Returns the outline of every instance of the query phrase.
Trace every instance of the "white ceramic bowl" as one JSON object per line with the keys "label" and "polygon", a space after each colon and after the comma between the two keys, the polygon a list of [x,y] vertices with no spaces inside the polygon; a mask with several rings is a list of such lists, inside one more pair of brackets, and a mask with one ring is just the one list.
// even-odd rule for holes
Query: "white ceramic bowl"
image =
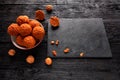
{"label": "white ceramic bowl", "polygon": [[[32,49],[36,47],[41,43],[43,39],[41,39],[38,43],[37,42],[33,48],[29,48],[23,47],[17,44],[16,41],[16,36],[11,36],[11,40],[14,46],[22,50],[28,50]],[[43,28],[44,28],[42,24],[40,23]]]}

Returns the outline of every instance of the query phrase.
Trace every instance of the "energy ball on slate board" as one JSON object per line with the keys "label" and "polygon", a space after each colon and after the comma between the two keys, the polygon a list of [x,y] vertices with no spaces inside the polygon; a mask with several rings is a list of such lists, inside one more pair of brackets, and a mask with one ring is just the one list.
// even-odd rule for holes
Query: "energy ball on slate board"
{"label": "energy ball on slate board", "polygon": [[24,23],[29,23],[29,17],[25,15],[21,15],[17,17],[19,18],[16,19],[16,22],[20,25]]}
{"label": "energy ball on slate board", "polygon": [[56,16],[51,16],[50,21],[51,26],[54,27],[58,27],[60,22],[59,23],[59,18]]}
{"label": "energy ball on slate board", "polygon": [[8,27],[7,31],[9,35],[16,36],[19,34],[19,25],[15,23],[13,23]]}

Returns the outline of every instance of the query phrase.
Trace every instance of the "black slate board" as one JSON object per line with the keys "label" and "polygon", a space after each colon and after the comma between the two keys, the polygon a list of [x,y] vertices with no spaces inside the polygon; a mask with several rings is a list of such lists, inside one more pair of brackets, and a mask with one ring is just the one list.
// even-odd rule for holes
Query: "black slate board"
{"label": "black slate board", "polygon": [[[107,38],[103,22],[101,18],[93,18],[89,19],[86,18],[82,19],[60,19],[60,25],[58,29],[52,29],[50,23],[48,26],[48,56],[55,58],[81,58],[80,56],[79,56],[82,51],[84,53],[84,56],[82,58],[111,58],[112,56],[112,55],[109,44]],[[60,42],[61,43],[57,46],[55,45],[51,45],[50,42],[52,40],[59,40]],[[66,47],[70,48],[70,52],[66,54],[63,51]],[[52,50],[56,50],[57,52],[57,56],[55,57],[51,54]]]}

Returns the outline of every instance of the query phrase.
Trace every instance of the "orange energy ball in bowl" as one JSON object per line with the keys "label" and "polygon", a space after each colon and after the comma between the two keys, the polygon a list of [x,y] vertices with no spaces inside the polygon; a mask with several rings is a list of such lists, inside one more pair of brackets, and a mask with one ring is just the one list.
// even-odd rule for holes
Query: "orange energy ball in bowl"
{"label": "orange energy ball in bowl", "polygon": [[9,35],[16,36],[19,34],[19,25],[15,23],[13,23],[8,27],[7,31]]}
{"label": "orange energy ball in bowl", "polygon": [[32,34],[36,39],[41,40],[42,40],[45,34],[45,31],[43,27],[37,26],[38,27],[34,27],[32,33]]}
{"label": "orange energy ball in bowl", "polygon": [[47,12],[52,11],[53,7],[52,5],[46,5],[46,10],[49,11]]}
{"label": "orange energy ball in bowl", "polygon": [[29,35],[32,31],[32,29],[30,25],[26,23],[25,23],[21,25],[20,24],[19,32],[21,36],[25,36]]}
{"label": "orange energy ball in bowl", "polygon": [[52,27],[58,27],[59,25],[59,18],[56,16],[51,16],[50,21],[50,25],[51,23]]}
{"label": "orange energy ball in bowl", "polygon": [[16,43],[21,46],[25,46],[24,45],[23,37],[21,37],[20,35],[16,37]]}
{"label": "orange energy ball in bowl", "polygon": [[35,16],[37,20],[44,20],[45,19],[45,15],[44,11],[40,10],[38,10],[35,12]]}
{"label": "orange energy ball in bowl", "polygon": [[21,15],[17,17],[16,22],[20,25],[24,23],[29,23],[29,17],[25,15]]}
{"label": "orange energy ball in bowl", "polygon": [[36,27],[37,26],[41,26],[41,23],[36,20],[30,20],[29,24],[30,24],[32,28]]}
{"label": "orange energy ball in bowl", "polygon": [[24,46],[27,48],[33,48],[35,46],[36,42],[33,36],[28,36],[24,38]]}

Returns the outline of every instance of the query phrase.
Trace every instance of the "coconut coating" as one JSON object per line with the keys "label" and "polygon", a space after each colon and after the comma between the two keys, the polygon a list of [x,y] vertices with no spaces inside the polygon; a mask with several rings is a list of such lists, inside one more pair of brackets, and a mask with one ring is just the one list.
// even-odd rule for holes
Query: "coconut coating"
{"label": "coconut coating", "polygon": [[30,20],[29,24],[30,24],[32,28],[36,27],[37,26],[41,26],[41,23],[36,20]]}
{"label": "coconut coating", "polygon": [[43,27],[38,26],[33,28],[32,35],[37,39],[42,40],[45,34],[45,31]]}
{"label": "coconut coating", "polygon": [[25,46],[24,45],[23,37],[21,37],[20,35],[16,37],[16,43],[21,46]]}
{"label": "coconut coating", "polygon": [[42,10],[38,10],[35,12],[35,16],[37,20],[44,20],[45,18],[45,14]]}
{"label": "coconut coating", "polygon": [[50,21],[50,25],[51,23],[52,27],[58,27],[59,25],[59,18],[56,16],[51,16]]}
{"label": "coconut coating", "polygon": [[25,15],[21,15],[17,17],[16,22],[20,25],[24,23],[29,23],[29,17]]}
{"label": "coconut coating", "polygon": [[7,31],[9,35],[16,36],[19,34],[19,25],[15,23],[13,23],[8,27]]}
{"label": "coconut coating", "polygon": [[34,38],[35,37],[29,36],[28,36],[24,38],[24,43],[26,48],[33,48],[35,46],[36,42]]}
{"label": "coconut coating", "polygon": [[21,36],[25,36],[29,35],[32,31],[32,29],[30,25],[26,23],[25,23],[21,25],[19,29],[19,32]]}

